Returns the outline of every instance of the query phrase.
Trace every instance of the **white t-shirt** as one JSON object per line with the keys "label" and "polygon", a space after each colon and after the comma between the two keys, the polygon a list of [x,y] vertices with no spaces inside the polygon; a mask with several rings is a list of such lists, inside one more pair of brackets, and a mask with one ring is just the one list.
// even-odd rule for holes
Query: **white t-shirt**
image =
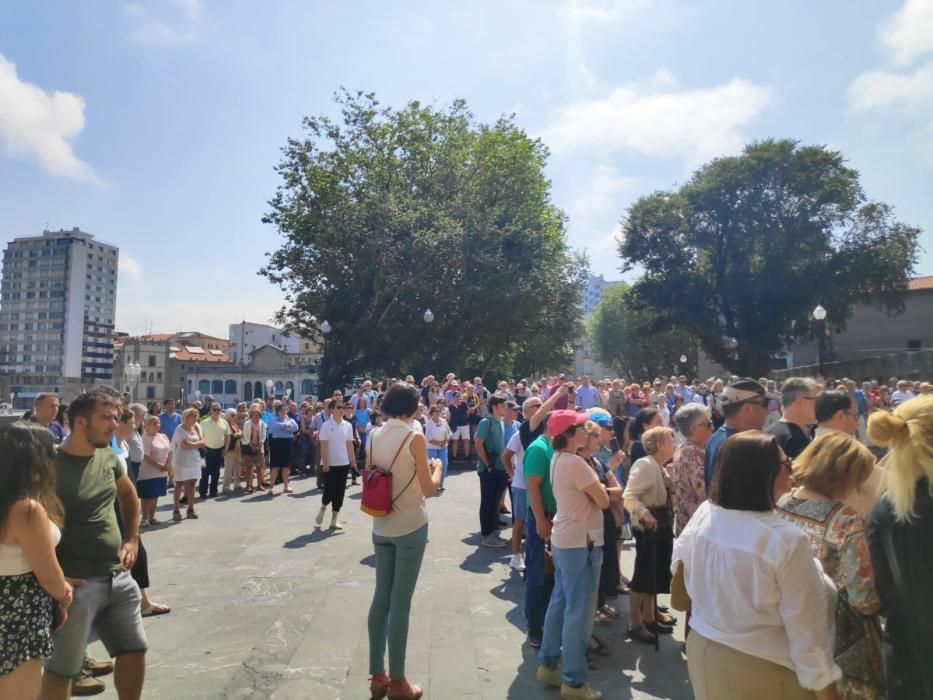
{"label": "white t-shirt", "polygon": [[428,441],[428,449],[438,449],[438,446],[431,443],[431,439],[440,441],[449,440],[450,436],[450,429],[446,421],[441,420],[439,425],[434,422],[430,417],[425,421],[424,431],[425,437]]}
{"label": "white t-shirt", "polygon": [[322,443],[326,441],[326,447],[329,466],[343,466],[352,463],[347,449],[347,443],[352,442],[354,438],[352,425],[344,419],[338,423],[336,420],[327,420],[320,429],[319,438]]}
{"label": "white t-shirt", "polygon": [[586,547],[588,535],[594,546],[602,546],[604,541],[602,512],[584,491],[593,483],[598,483],[598,478],[595,472],[580,456],[557,452],[552,459],[550,468],[552,489],[557,505],[557,511],[552,526],[551,541],[554,546],[564,549]]}
{"label": "white t-shirt", "polygon": [[511,484],[513,488],[526,489],[526,484],[523,474],[523,464],[524,448],[521,442],[520,435],[517,430],[511,437],[506,447],[514,453],[512,460],[514,471]]}
{"label": "white t-shirt", "polygon": [[915,397],[915,394],[911,391],[905,391],[897,390],[891,395],[891,399],[892,405],[896,406],[909,400]]}

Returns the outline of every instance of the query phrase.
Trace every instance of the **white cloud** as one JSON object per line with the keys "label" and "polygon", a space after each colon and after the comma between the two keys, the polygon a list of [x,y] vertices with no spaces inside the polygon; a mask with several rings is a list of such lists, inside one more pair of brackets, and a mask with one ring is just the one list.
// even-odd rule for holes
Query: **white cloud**
{"label": "white cloud", "polygon": [[[744,141],[739,129],[754,119],[771,100],[772,90],[735,77],[731,82],[703,89],[679,90],[651,87],[624,86],[614,89],[607,97],[579,102],[558,111],[554,120],[538,134],[557,153],[589,148],[611,151],[627,151],[649,155],[681,158],[692,164],[739,149]],[[671,83],[676,79],[668,71],[655,76],[655,83]]]}
{"label": "white cloud", "polygon": [[933,0],[906,0],[904,4],[890,19],[883,28],[881,34],[882,42],[889,52],[895,64],[906,67],[917,58],[933,50]]}
{"label": "white cloud", "polygon": [[576,24],[580,24],[588,22],[604,23],[617,21],[630,12],[648,4],[649,0],[618,0],[606,3],[596,3],[585,0],[569,0],[562,12],[567,19]]}
{"label": "white cloud", "polygon": [[[176,46],[189,44],[198,39],[204,14],[203,0],[174,0],[158,2],[132,2],[125,6],[125,13],[130,25],[130,41],[145,46]],[[160,11],[155,11],[154,6],[159,6]]]}
{"label": "white cloud", "polygon": [[143,267],[140,263],[125,252],[121,252],[119,256],[118,271],[120,281],[125,280],[132,283],[137,283],[142,281],[143,277]]}
{"label": "white cloud", "polygon": [[72,140],[85,128],[83,97],[72,93],[60,91],[49,93],[37,86],[19,79],[15,65],[0,54],[0,146],[13,156],[31,156],[37,158],[45,170],[51,174],[69,177],[96,184],[102,184],[91,167],[79,159],[72,150]]}
{"label": "white cloud", "polygon": [[[614,204],[618,204],[618,194],[630,190],[638,184],[639,178],[623,176],[616,167],[605,165],[599,165],[593,172],[588,190],[584,193],[577,196],[571,200],[570,208],[572,215],[591,216],[604,212]],[[624,208],[620,205],[616,207],[618,214]]]}
{"label": "white cloud", "polygon": [[[885,71],[873,71],[861,74],[854,80],[849,89],[849,98],[852,109],[856,111],[862,111],[895,107],[899,109],[918,110],[927,110],[933,107],[933,60],[912,71],[904,73]],[[928,116],[933,117],[928,110]]]}

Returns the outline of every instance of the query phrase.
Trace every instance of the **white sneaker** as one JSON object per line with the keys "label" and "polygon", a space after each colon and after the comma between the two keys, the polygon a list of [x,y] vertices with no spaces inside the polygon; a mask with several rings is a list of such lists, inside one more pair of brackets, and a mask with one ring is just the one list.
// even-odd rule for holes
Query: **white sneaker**
{"label": "white sneaker", "polygon": [[512,554],[510,558],[510,566],[513,570],[520,571],[525,571],[525,564],[523,558],[521,554]]}
{"label": "white sneaker", "polygon": [[321,526],[324,518],[326,508],[320,508],[318,513],[315,518],[315,523],[317,526]]}
{"label": "white sneaker", "polygon": [[330,525],[330,529],[333,530],[341,530],[344,528],[335,520],[333,520]]}

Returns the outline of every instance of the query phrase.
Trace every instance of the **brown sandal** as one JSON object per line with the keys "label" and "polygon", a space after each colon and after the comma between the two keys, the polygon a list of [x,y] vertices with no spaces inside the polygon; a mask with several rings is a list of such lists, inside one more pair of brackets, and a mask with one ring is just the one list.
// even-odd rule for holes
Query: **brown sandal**
{"label": "brown sandal", "polygon": [[186,514],[186,519],[198,519],[199,517],[194,511],[189,509]]}

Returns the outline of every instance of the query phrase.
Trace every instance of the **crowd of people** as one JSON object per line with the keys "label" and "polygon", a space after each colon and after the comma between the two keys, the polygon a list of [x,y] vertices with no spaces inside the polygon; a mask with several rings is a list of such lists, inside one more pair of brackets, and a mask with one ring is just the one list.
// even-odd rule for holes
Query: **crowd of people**
{"label": "crowd of people", "polygon": [[[371,695],[375,699],[412,700],[423,693],[404,676],[409,612],[428,538],[427,498],[442,494],[450,463],[470,459],[478,474],[479,546],[509,549],[509,565],[522,575],[527,642],[539,652],[538,679],[568,698],[601,698],[586,676],[612,652],[593,631],[627,616],[627,637],[654,647],[680,623],[658,596],[672,594],[672,607],[684,613],[686,663],[696,698],[933,698],[933,676],[923,657],[933,645],[933,603],[927,577],[933,557],[933,388],[929,383],[816,380],[809,378],[688,381],[685,375],[639,383],[556,375],[533,381],[500,380],[494,386],[449,376],[367,382],[323,400],[270,397],[226,409],[209,396],[177,411],[173,399],[144,406],[104,386],[61,406],[57,395],[41,394],[26,419],[0,429],[0,697],[57,698],[101,692],[99,676],[111,672],[120,698],[138,698],[142,692],[147,642],[141,618],[171,612],[149,598],[148,560],[139,532],[161,525],[157,501],[172,492],[172,521],[197,520],[197,502],[225,495],[291,493],[290,476],[313,478],[322,495],[314,525],[338,530],[347,486],[391,474],[389,513],[372,519],[377,581],[369,616]],[[85,651],[92,637],[101,640],[115,663],[92,660]],[[620,557],[626,540],[635,546],[634,570],[625,575]],[[627,613],[616,603],[628,595]]]}

